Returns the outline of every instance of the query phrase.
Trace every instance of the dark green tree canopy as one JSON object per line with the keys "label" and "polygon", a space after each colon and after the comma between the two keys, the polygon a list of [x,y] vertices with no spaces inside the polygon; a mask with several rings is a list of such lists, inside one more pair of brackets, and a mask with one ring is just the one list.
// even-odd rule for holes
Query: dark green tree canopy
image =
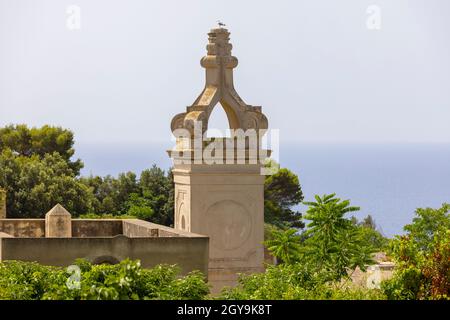
{"label": "dark green tree canopy", "polygon": [[81,177],[80,181],[90,189],[94,197],[91,213],[98,215],[127,215],[169,226],[173,224],[173,202],[174,186],[171,171],[166,172],[154,165],[150,169],[143,170],[138,180],[136,174],[130,172],[122,173],[116,178],[109,175],[103,178],[98,176]]}
{"label": "dark green tree canopy", "polygon": [[8,217],[15,218],[34,218],[43,217],[55,204],[60,203],[75,216],[87,212],[91,206],[92,197],[89,188],[75,179],[73,170],[65,160],[59,153],[46,154],[41,158],[37,155],[25,156],[19,155],[9,149],[5,149],[0,154],[0,186],[7,190],[7,207]]}
{"label": "dark green tree canopy", "polygon": [[391,255],[396,263],[396,269],[392,278],[382,284],[382,287],[389,299],[449,299],[450,295],[450,204],[444,203],[441,207],[436,209],[430,208],[418,208],[412,222],[404,227],[406,234],[396,237],[391,241],[389,250]]}
{"label": "dark green tree canopy", "polygon": [[404,226],[404,230],[408,233],[422,250],[427,250],[432,245],[434,236],[439,232],[445,232],[446,230],[450,230],[450,204],[444,203],[439,209],[427,208],[418,208],[415,213],[416,215],[413,219],[412,223]]}
{"label": "dark green tree canopy", "polygon": [[21,156],[29,157],[36,155],[42,158],[47,154],[58,153],[68,164],[73,171],[75,175],[78,175],[83,167],[82,160],[70,161],[75,152],[73,148],[74,142],[74,136],[71,131],[60,127],[55,127],[46,125],[40,128],[27,128],[29,126],[23,125],[10,125],[0,129],[0,152],[6,149],[9,149]]}
{"label": "dark green tree canopy", "polygon": [[289,170],[282,167],[276,174],[266,177],[264,189],[265,203],[265,222],[275,225],[281,228],[303,228],[304,226],[301,213],[293,209],[293,207],[301,203],[303,199],[303,195],[299,181],[298,176]]}

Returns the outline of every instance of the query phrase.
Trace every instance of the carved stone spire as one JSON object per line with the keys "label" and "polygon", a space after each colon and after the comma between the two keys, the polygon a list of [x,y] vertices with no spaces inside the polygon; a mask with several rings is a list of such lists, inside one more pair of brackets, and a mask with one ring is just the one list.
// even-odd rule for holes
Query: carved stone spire
{"label": "carved stone spire", "polygon": [[[206,76],[204,89],[192,105],[187,107],[186,112],[177,115],[173,118],[171,126],[177,141],[175,148],[168,151],[170,157],[174,160],[173,173],[175,187],[174,194],[175,228],[209,236],[209,257],[208,280],[212,285],[212,292],[217,293],[224,286],[233,286],[237,283],[238,273],[252,273],[264,271],[264,250],[263,246],[264,234],[264,161],[269,155],[269,150],[263,150],[262,136],[268,127],[268,122],[260,107],[249,106],[240,98],[234,87],[233,80],[233,70],[238,64],[237,58],[232,55],[232,46],[229,42],[229,33],[220,22],[219,27],[210,30],[206,56],[201,59],[201,64],[205,71]],[[213,108],[220,103],[228,116],[230,129],[243,129],[232,132],[229,138],[210,138],[201,135],[198,126],[200,121],[203,133],[208,130],[208,121]]]}
{"label": "carved stone spire", "polygon": [[171,127],[172,131],[181,128],[188,129],[192,134],[194,127],[194,121],[202,121],[202,129],[205,133],[208,128],[208,121],[214,107],[220,102],[227,113],[230,129],[246,129],[264,130],[268,128],[268,122],[266,117],[261,111],[261,107],[248,105],[240,98],[234,87],[233,80],[233,70],[238,64],[238,59],[231,55],[232,45],[229,41],[229,33],[227,29],[220,27],[212,29],[208,34],[209,38],[209,42],[207,46],[207,55],[201,59],[201,64],[206,70],[206,76],[205,87],[202,92],[192,105],[187,107],[186,112],[176,115],[172,120]]}

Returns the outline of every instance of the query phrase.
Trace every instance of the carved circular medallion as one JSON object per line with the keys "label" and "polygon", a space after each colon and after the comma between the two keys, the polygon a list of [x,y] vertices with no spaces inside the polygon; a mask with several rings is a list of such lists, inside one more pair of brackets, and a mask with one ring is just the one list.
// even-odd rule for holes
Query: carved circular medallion
{"label": "carved circular medallion", "polygon": [[206,221],[209,232],[211,246],[223,250],[233,250],[243,245],[247,240],[250,235],[252,224],[250,215],[242,205],[234,201],[228,200],[224,200],[216,203],[209,207],[207,211],[207,217]]}

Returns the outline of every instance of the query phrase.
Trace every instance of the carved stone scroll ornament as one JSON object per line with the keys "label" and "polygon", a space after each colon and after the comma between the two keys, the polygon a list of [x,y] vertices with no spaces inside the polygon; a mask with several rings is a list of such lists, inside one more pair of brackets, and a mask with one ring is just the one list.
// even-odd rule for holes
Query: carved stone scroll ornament
{"label": "carved stone scroll ornament", "polygon": [[248,105],[242,100],[236,91],[233,84],[233,70],[238,64],[237,58],[231,55],[232,46],[229,42],[229,33],[227,29],[223,28],[215,28],[210,31],[209,36],[209,42],[207,46],[207,55],[201,59],[201,64],[206,70],[206,82],[205,87],[202,92],[192,105],[186,108],[186,112],[178,114],[172,119],[171,126],[172,132],[178,129],[187,129],[193,136],[195,120],[202,122],[202,127],[203,133],[207,131],[208,127],[208,120],[215,106],[219,103],[223,106],[229,121],[230,129],[241,129],[246,130],[250,129],[261,130],[266,130],[268,127],[268,121],[265,115],[261,112],[261,107]]}

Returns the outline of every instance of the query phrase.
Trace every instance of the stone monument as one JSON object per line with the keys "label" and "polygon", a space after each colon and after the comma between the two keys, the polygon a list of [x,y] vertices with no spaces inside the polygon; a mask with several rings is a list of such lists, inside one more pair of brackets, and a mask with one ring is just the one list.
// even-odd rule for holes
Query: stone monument
{"label": "stone monument", "polygon": [[55,205],[45,216],[45,237],[50,238],[72,238],[72,231],[71,214],[63,207],[59,204]]}
{"label": "stone monument", "polygon": [[[207,55],[201,59],[201,66],[206,69],[206,83],[202,92],[192,105],[187,107],[186,112],[177,115],[172,119],[171,128],[177,140],[176,147],[168,152],[174,163],[173,173],[175,184],[175,229],[202,234],[210,237],[209,262],[208,276],[214,293],[226,286],[235,286],[238,273],[253,273],[263,271],[264,209],[264,177],[261,173],[263,162],[268,156],[268,150],[261,150],[261,139],[268,126],[268,122],[260,107],[247,105],[239,96],[234,87],[233,80],[233,70],[238,64],[237,58],[231,55],[232,46],[229,42],[229,33],[227,29],[221,27],[210,30],[207,48]],[[243,143],[238,142],[239,138],[234,134],[228,138],[207,139],[205,134],[208,128],[208,120],[213,110],[218,104],[222,105],[227,116],[230,128],[244,136]],[[256,142],[249,137],[256,133]]]}

